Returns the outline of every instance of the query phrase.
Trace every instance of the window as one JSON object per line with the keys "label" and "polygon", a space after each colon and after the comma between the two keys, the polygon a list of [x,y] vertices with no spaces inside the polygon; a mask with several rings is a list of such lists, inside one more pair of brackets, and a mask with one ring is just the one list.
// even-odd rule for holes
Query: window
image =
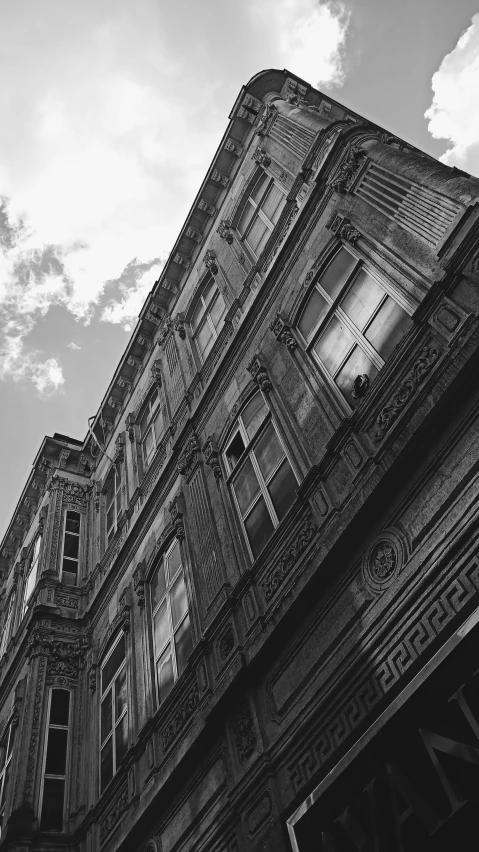
{"label": "window", "polygon": [[140,434],[142,445],[142,454],[145,467],[149,465],[155,453],[164,430],[164,424],[159,391],[157,387],[147,403],[140,421]]}
{"label": "window", "polygon": [[36,585],[42,537],[39,535],[36,539],[31,554],[29,567],[25,579],[25,580],[21,618],[24,616],[31,596]]}
{"label": "window", "polygon": [[63,823],[67,759],[69,718],[70,710],[70,691],[63,689],[52,689],[51,695],[46,743],[42,794],[41,801],[41,818],[40,829],[45,830],[63,831]]}
{"label": "window", "polygon": [[186,588],[179,543],[175,541],[158,564],[150,582],[150,592],[153,626],[156,675],[159,701],[162,702],[168,695],[175,681],[183,671],[192,648],[192,639]]}
{"label": "window", "polygon": [[125,637],[123,633],[109,652],[101,668],[100,756],[100,783],[102,792],[117,770],[128,748],[127,672],[126,667],[126,652]]}
{"label": "window", "polygon": [[106,488],[106,525],[107,547],[116,533],[118,522],[122,507],[122,467],[119,465],[112,469],[107,481]]}
{"label": "window", "polygon": [[208,276],[206,283],[203,287],[195,310],[192,317],[191,324],[194,340],[200,357],[203,362],[216,340],[223,325],[227,307],[212,276]]}
{"label": "window", "polygon": [[300,316],[298,328],[310,348],[312,355],[339,389],[350,405],[355,406],[358,400],[353,395],[354,382],[359,375],[367,375],[370,381],[374,378],[410,326],[411,318],[349,251],[342,247],[335,255],[316,283]]}
{"label": "window", "polygon": [[259,391],[250,399],[240,416],[224,453],[227,468],[231,475],[230,480],[237,508],[244,527],[253,557],[256,558],[262,550],[294,501],[297,482],[262,395]]}
{"label": "window", "polygon": [[12,758],[15,734],[16,729],[15,720],[12,719],[8,725],[5,731],[0,744],[0,837],[4,826],[6,799],[8,792],[12,768]]}
{"label": "window", "polygon": [[3,626],[1,638],[0,643],[0,659],[5,652],[6,648],[9,638],[11,625],[13,617],[15,597],[14,593],[12,593],[9,598],[6,610],[6,614],[5,619]]}
{"label": "window", "polygon": [[78,581],[79,553],[80,525],[80,513],[72,510],[67,510],[65,517],[62,564],[62,579],[65,584],[70,585],[77,585]]}
{"label": "window", "polygon": [[245,204],[237,226],[238,231],[256,257],[260,255],[274,227],[278,220],[285,201],[285,195],[282,189],[264,172],[260,171]]}

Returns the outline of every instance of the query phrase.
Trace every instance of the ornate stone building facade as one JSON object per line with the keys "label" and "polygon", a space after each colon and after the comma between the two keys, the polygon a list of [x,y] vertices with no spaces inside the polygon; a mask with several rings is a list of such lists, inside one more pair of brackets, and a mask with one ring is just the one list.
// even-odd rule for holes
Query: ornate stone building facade
{"label": "ornate stone building facade", "polygon": [[156,852],[419,850],[468,849],[479,779],[478,634],[479,602],[478,515],[479,180],[437,162],[284,71],[258,73],[240,92],[217,152],[84,441],[57,434],[44,440],[1,546],[0,697],[0,849]]}

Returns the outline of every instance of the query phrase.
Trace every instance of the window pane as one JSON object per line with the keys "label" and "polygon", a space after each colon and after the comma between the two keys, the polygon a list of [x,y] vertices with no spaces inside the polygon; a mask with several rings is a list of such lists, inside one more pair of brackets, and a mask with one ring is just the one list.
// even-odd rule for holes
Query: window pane
{"label": "window pane", "polygon": [[40,826],[42,830],[54,830],[61,831],[63,826],[63,813],[65,780],[46,778],[44,784],[41,822]]}
{"label": "window pane", "polygon": [[245,232],[255,212],[255,209],[252,204],[248,201],[246,204],[242,214],[238,223],[237,229],[240,235],[244,235]]}
{"label": "window pane", "polygon": [[239,473],[234,480],[233,485],[241,512],[245,512],[259,492],[259,484],[250,459],[248,458],[241,468]]}
{"label": "window pane", "polygon": [[268,489],[279,521],[281,521],[296,498],[296,491],[298,484],[288,461],[285,460],[270,482]]}
{"label": "window pane", "polygon": [[171,603],[173,628],[175,628],[186,612],[188,607],[187,595],[183,572],[181,572],[174,584],[171,590]]}
{"label": "window pane", "polygon": [[118,675],[115,681],[115,719],[118,720],[127,706],[127,689],[126,666],[125,666]]}
{"label": "window pane", "polygon": [[408,314],[389,296],[381,307],[376,316],[372,321],[366,332],[366,337],[385,360],[390,356],[402,337],[411,326],[412,321]]}
{"label": "window pane", "polygon": [[273,183],[264,200],[261,205],[261,208],[270,221],[274,224],[277,222],[281,211],[281,206],[284,199],[284,194],[280,188],[275,184]]}
{"label": "window pane", "polygon": [[193,332],[196,330],[205,312],[205,307],[202,301],[200,301],[197,306],[192,316],[191,325]]}
{"label": "window pane", "polygon": [[257,217],[254,221],[247,235],[246,240],[248,244],[256,255],[259,255],[271,232],[269,227],[259,218]]}
{"label": "window pane", "polygon": [[177,571],[181,564],[181,556],[180,547],[178,542],[176,542],[173,548],[168,555],[167,560],[168,572],[168,576],[170,581],[175,575]]}
{"label": "window pane", "polygon": [[329,306],[323,296],[319,293],[317,289],[314,289],[304,309],[299,322],[298,327],[305,340],[309,340],[312,331],[325,316]]}
{"label": "window pane", "polygon": [[261,497],[244,523],[254,557],[258,556],[261,551],[264,547],[273,533],[274,527],[263,497]]}
{"label": "window pane", "polygon": [[55,728],[50,728],[48,734],[48,741],[46,763],[45,770],[46,774],[57,775],[64,775],[66,768],[67,737],[69,732],[65,729]]}
{"label": "window pane", "polygon": [[208,305],[217,289],[216,283],[212,277],[208,277],[206,284],[203,286],[202,295],[201,293],[203,303],[206,307]]}
{"label": "window pane", "polygon": [[333,317],[313,348],[316,352],[324,365],[333,376],[354,343],[354,338],[343,322],[340,321],[337,317]]}
{"label": "window pane", "polygon": [[264,191],[267,184],[271,179],[265,172],[260,172],[258,176],[257,180],[250,194],[250,198],[256,203],[258,203]]}
{"label": "window pane", "polygon": [[345,397],[350,404],[354,406],[358,404],[359,400],[356,400],[352,397],[353,383],[357,376],[361,374],[367,374],[372,382],[378,371],[378,370],[359,346],[356,346],[340,371],[336,378],[336,382]]}
{"label": "window pane", "polygon": [[5,737],[0,747],[0,771],[2,771],[4,767],[6,758],[7,742],[7,738]]}
{"label": "window pane", "polygon": [[53,689],[52,693],[50,713],[50,724],[64,725],[68,726],[70,694],[68,691],[61,689]]}
{"label": "window pane", "polygon": [[152,609],[155,609],[157,605],[165,593],[166,589],[164,563],[161,561],[152,578],[150,586]]}
{"label": "window pane", "polygon": [[147,433],[143,445],[144,459],[146,463],[152,454],[154,447],[153,430],[150,428]]}
{"label": "window pane", "polygon": [[169,630],[167,608],[167,604],[165,600],[154,617],[154,628],[155,648],[157,653],[161,650],[169,638]]}
{"label": "window pane", "polygon": [[357,262],[356,260],[346,249],[342,248],[335,256],[319,280],[319,285],[334,299],[338,295]]}
{"label": "window pane", "polygon": [[108,508],[113,498],[114,493],[114,489],[115,479],[114,475],[111,475],[108,480],[106,487],[106,504]]}
{"label": "window pane", "polygon": [[77,584],[77,571],[78,563],[72,560],[64,559],[62,562],[62,582],[66,585],[72,586]]}
{"label": "window pane", "polygon": [[271,473],[276,467],[285,454],[272,424],[270,423],[261,437],[255,446],[254,451],[257,460],[263,477],[267,480]]}
{"label": "window pane", "polygon": [[115,731],[116,753],[116,769],[118,769],[120,763],[127,751],[128,747],[128,714],[125,714],[117,726]]}
{"label": "window pane", "polygon": [[178,675],[181,675],[186,665],[187,659],[192,649],[192,640],[189,615],[187,616],[176,633],[175,640],[176,656]]}
{"label": "window pane", "polygon": [[0,801],[0,808],[2,808],[5,803],[8,791],[11,774],[12,763],[10,762],[6,770],[5,775],[1,798]]}
{"label": "window pane", "polygon": [[362,330],[373,314],[384,296],[384,291],[363,269],[355,278],[351,287],[341,302],[341,307],[354,323],[359,330]]}
{"label": "window pane", "polygon": [[226,306],[222,296],[219,293],[217,297],[211,305],[209,313],[214,326],[217,331],[222,324],[222,320],[226,312]]}
{"label": "window pane", "polygon": [[102,742],[111,731],[112,729],[112,689],[107,694],[106,698],[101,702],[101,722],[100,726],[101,734],[101,740]]}
{"label": "window pane", "polygon": [[77,512],[67,511],[66,516],[66,523],[65,527],[66,531],[75,533],[79,535],[80,529],[80,516]]}
{"label": "window pane", "polygon": [[64,547],[64,556],[76,559],[78,558],[79,542],[79,537],[65,532]]}
{"label": "window pane", "polygon": [[211,347],[213,342],[213,334],[209,324],[206,318],[203,323],[200,327],[197,333],[196,340],[198,347],[200,355],[204,357]]}
{"label": "window pane", "polygon": [[149,420],[150,412],[147,406],[140,420],[140,433],[141,437],[143,437]]}
{"label": "window pane", "polygon": [[157,412],[153,425],[154,429],[157,445],[163,434],[164,430],[164,426],[163,415],[160,407]]}
{"label": "window pane", "polygon": [[125,657],[125,638],[122,636],[102,670],[101,678],[102,682],[102,694],[119,668]]}
{"label": "window pane", "polygon": [[112,741],[111,736],[110,738],[101,751],[101,764],[100,768],[101,782],[101,789],[103,790],[113,775],[113,764]]}
{"label": "window pane", "polygon": [[108,511],[107,514],[107,530],[108,532],[113,528],[115,515],[114,505],[112,505]]}
{"label": "window pane", "polygon": [[268,409],[260,392],[257,392],[243,410],[241,417],[249,439],[252,438],[268,413]]}
{"label": "window pane", "polygon": [[158,662],[157,667],[157,671],[159,695],[160,702],[164,701],[171,690],[174,681],[171,654],[169,646]]}
{"label": "window pane", "polygon": [[10,724],[10,734],[8,746],[7,751],[7,757],[10,757],[11,753],[12,753],[15,739],[15,735],[16,727],[12,724]]}
{"label": "window pane", "polygon": [[232,440],[225,452],[230,470],[232,471],[236,465],[245,449],[245,445],[241,434],[238,432]]}
{"label": "window pane", "polygon": [[153,413],[157,407],[160,401],[159,396],[158,390],[155,390],[151,396],[149,402],[149,408],[151,413]]}

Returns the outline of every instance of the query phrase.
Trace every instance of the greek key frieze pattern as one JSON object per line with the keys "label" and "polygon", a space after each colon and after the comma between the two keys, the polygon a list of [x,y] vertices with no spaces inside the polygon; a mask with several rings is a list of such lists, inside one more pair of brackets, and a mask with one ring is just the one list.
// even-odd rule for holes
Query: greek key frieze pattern
{"label": "greek key frieze pattern", "polygon": [[337,716],[329,722],[315,738],[314,743],[288,768],[291,784],[295,795],[365,719],[387,693],[402,677],[461,610],[471,601],[479,589],[479,560],[475,557],[445,589],[437,599],[430,603],[418,621],[407,629],[406,633],[380,664],[370,671],[366,681],[362,683]]}

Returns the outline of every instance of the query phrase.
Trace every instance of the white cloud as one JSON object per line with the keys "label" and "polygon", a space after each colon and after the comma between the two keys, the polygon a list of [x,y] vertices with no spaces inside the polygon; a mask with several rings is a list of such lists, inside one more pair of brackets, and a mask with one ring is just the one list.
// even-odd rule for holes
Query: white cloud
{"label": "white cloud", "polygon": [[78,345],[73,342],[71,342],[67,344],[68,348],[72,349],[73,350],[80,350],[81,348],[82,347]]}
{"label": "white cloud", "polygon": [[429,119],[428,129],[434,138],[447,140],[452,144],[439,159],[448,165],[457,166],[479,177],[479,111],[477,107],[477,94],[479,90],[479,13],[473,16],[471,25],[459,39],[453,50],[444,57],[438,70],[432,77],[433,101],[424,116]]}
{"label": "white cloud", "polygon": [[28,380],[37,388],[39,396],[46,397],[61,390],[64,383],[64,379],[61,366],[55,356],[42,361],[38,352],[25,352],[22,334],[14,335],[10,334],[5,337],[3,346],[0,350],[0,376],[2,380],[11,379],[15,381]]}
{"label": "white cloud", "polygon": [[121,298],[110,299],[109,303],[105,306],[101,314],[101,320],[116,324],[121,324],[126,331],[131,331],[136,323],[139,314],[147,296],[159,275],[164,264],[166,258],[155,258],[155,260],[142,263],[136,259],[127,265],[118,279],[108,282],[109,286],[116,285]]}

